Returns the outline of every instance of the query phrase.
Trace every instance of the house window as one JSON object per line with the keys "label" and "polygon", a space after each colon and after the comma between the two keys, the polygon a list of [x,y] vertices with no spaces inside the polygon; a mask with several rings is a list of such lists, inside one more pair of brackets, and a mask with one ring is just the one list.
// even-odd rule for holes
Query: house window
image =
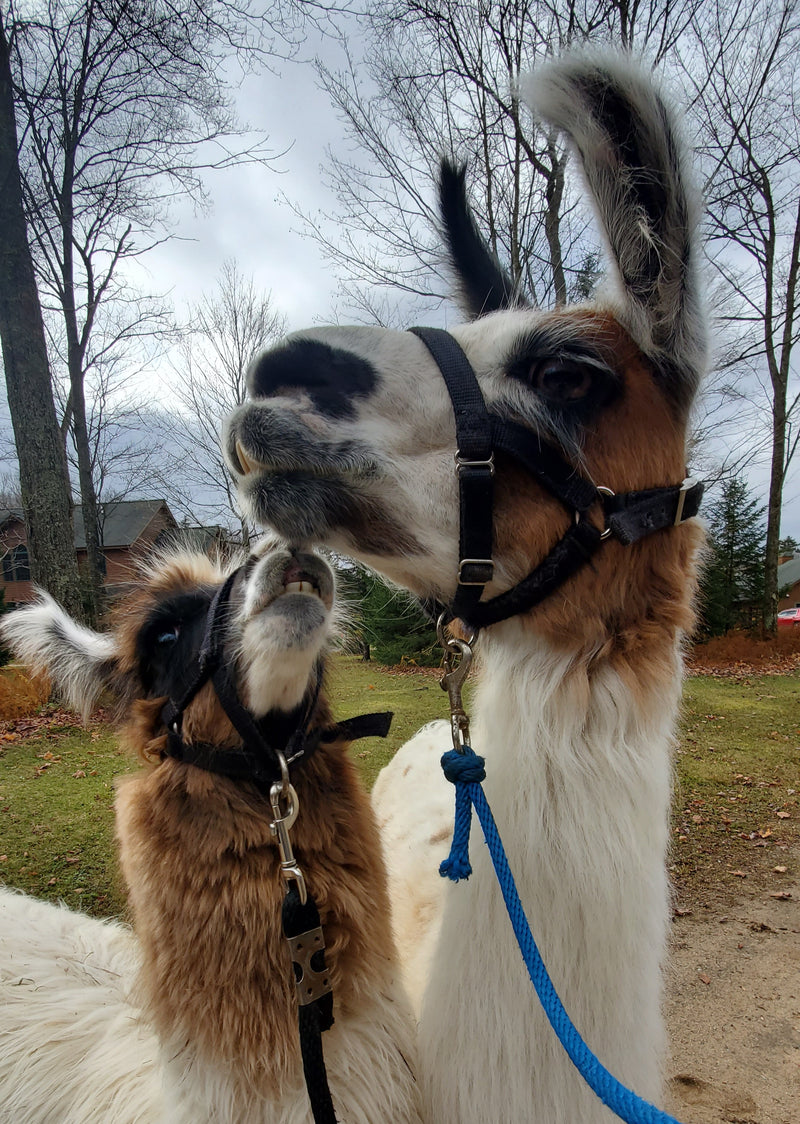
{"label": "house window", "polygon": [[27,548],[24,544],[19,544],[13,550],[8,552],[3,558],[3,577],[5,581],[17,581],[30,580],[30,573],[29,558]]}

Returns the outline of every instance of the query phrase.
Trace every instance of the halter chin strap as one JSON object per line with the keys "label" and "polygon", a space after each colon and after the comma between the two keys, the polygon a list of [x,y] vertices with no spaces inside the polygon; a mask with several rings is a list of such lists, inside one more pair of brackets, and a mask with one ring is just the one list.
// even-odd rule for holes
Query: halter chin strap
{"label": "halter chin strap", "polygon": [[[424,342],[441,371],[453,406],[457,434],[456,470],[459,482],[460,520],[458,585],[451,605],[445,609],[451,618],[459,618],[475,631],[531,609],[546,598],[590,559],[603,541],[612,536],[626,546],[649,534],[680,523],[698,514],[704,484],[690,477],[675,486],[616,494],[585,477],[552,446],[524,426],[488,410],[472,366],[456,340],[442,329],[415,327],[409,330]],[[486,601],[481,600],[485,587],[493,578],[493,515],[495,455],[498,451],[511,457],[528,471],[574,515],[574,522],[539,565],[525,578],[509,590]],[[605,514],[605,529],[598,529],[587,514],[599,502]]]}
{"label": "halter chin strap", "polygon": [[[272,711],[259,720],[240,702],[230,662],[224,660],[224,646],[228,631],[231,595],[241,566],[217,590],[208,609],[202,643],[188,674],[188,685],[176,700],[170,698],[162,710],[162,720],[167,729],[166,755],[237,781],[248,781],[267,789],[282,778],[280,754],[288,765],[310,758],[320,744],[343,740],[351,741],[370,736],[387,737],[393,714],[388,712],[361,715],[324,728],[309,729],[318,702],[322,679],[321,663],[316,664],[313,687],[291,713]],[[220,704],[244,744],[237,750],[222,750],[210,743],[185,742],[182,735],[183,714],[189,705],[208,681],[212,683]]]}

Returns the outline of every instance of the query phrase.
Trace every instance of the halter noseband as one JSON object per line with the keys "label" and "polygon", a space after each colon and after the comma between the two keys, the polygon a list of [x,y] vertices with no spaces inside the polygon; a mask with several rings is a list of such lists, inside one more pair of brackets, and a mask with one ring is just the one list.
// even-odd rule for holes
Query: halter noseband
{"label": "halter noseband", "polygon": [[[445,330],[415,326],[409,330],[424,342],[441,371],[453,406],[457,438],[456,469],[459,481],[460,521],[458,586],[451,605],[445,610],[451,618],[458,618],[475,630],[504,620],[535,607],[586,563],[604,540],[612,536],[627,546],[651,533],[681,523],[697,514],[703,492],[703,483],[688,477],[680,485],[616,494],[585,477],[552,446],[521,424],[488,410],[474,371],[458,342]],[[574,522],[539,565],[517,585],[487,601],[480,601],[485,587],[493,578],[493,499],[496,450],[515,459],[574,515]],[[605,513],[605,528],[600,531],[588,517],[589,510],[599,501]]]}
{"label": "halter noseband", "polygon": [[[314,685],[291,715],[273,712],[258,721],[239,699],[230,661],[224,661],[224,648],[229,629],[230,599],[236,580],[244,567],[238,567],[217,589],[207,612],[203,640],[188,674],[189,683],[177,700],[170,697],[161,714],[167,733],[166,755],[237,781],[249,781],[266,790],[283,778],[282,764],[289,765],[310,758],[320,744],[342,739],[350,741],[369,736],[386,737],[393,717],[390,712],[361,715],[330,726],[308,731],[320,696],[322,670],[319,662],[315,668]],[[239,749],[223,750],[209,743],[186,743],[182,735],[183,713],[207,682],[212,683],[220,704],[244,745]]]}

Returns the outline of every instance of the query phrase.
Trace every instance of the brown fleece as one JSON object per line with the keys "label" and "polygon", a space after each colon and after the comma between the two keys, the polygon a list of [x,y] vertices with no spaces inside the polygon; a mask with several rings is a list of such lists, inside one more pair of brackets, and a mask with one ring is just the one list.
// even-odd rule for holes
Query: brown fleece
{"label": "brown fleece", "polygon": [[[229,1070],[245,1090],[281,1095],[285,1083],[296,1083],[299,1063],[297,1012],[290,956],[281,929],[281,907],[285,890],[279,871],[279,852],[270,828],[272,813],[268,799],[253,788],[162,756],[166,738],[159,718],[165,700],[136,698],[127,704],[122,738],[150,767],[121,781],[115,802],[120,860],[143,956],[140,985],[148,1012],[169,1050],[178,1051],[190,1043],[203,1059]],[[292,773],[301,811],[290,835],[295,854],[321,915],[333,988],[335,1017],[360,1007],[387,979],[394,958],[385,871],[378,834],[368,800],[343,742],[321,745],[312,759]],[[146,583],[124,600],[112,617],[120,649],[120,680],[129,693],[136,681],[136,637],[159,597],[204,583],[215,586],[225,577],[218,566],[204,558],[185,555],[161,559]],[[206,687],[187,709],[183,729],[186,739],[228,747],[239,743],[212,690]],[[328,704],[320,698],[313,720],[314,727],[330,725]]]}
{"label": "brown fleece", "polygon": [[[647,673],[646,661],[657,658],[657,649],[681,631],[690,631],[694,620],[692,601],[696,583],[696,559],[703,533],[694,520],[684,525],[659,531],[628,547],[610,539],[602,544],[592,560],[528,615],[529,626],[557,647],[580,645],[583,652],[594,660],[610,658],[629,668],[636,666],[639,680]],[[584,313],[553,313],[554,319],[578,318],[585,338],[589,321],[592,335],[611,356],[624,382],[624,391],[590,426],[584,441],[586,470],[596,483],[620,492],[677,484],[685,477],[685,424],[658,385],[656,377],[633,342],[612,316]],[[517,581],[545,556],[570,525],[571,518],[562,505],[523,471],[509,464],[502,465],[497,477],[496,554],[511,561]],[[599,507],[595,518],[599,526],[602,515]]]}

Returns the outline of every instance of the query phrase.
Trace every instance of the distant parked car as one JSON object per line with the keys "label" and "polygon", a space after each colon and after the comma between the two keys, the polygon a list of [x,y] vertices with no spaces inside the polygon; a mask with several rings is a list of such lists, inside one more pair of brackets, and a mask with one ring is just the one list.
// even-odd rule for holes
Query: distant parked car
{"label": "distant parked car", "polygon": [[796,607],[780,611],[777,615],[777,622],[779,627],[791,627],[796,625],[800,625],[800,605]]}

